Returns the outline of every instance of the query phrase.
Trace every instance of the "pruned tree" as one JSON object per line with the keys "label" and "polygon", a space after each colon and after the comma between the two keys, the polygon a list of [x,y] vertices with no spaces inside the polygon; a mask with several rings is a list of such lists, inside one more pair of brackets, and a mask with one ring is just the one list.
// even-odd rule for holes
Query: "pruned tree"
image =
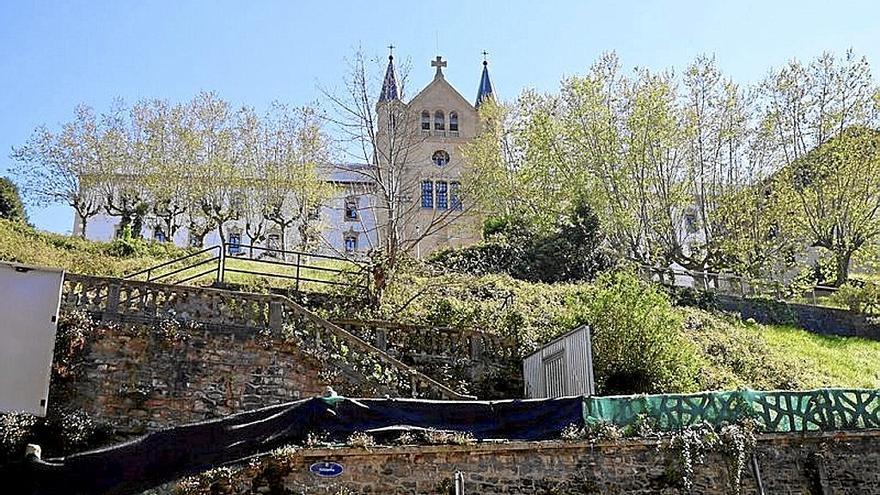
{"label": "pruned tree", "polygon": [[200,232],[205,228],[216,229],[221,243],[227,243],[226,223],[239,218],[243,207],[242,184],[242,172],[236,165],[236,149],[234,145],[236,118],[228,103],[213,93],[202,92],[192,101],[190,109],[193,120],[193,132],[198,145],[193,166],[195,172],[193,177],[194,201],[201,212],[191,216],[190,223]]}
{"label": "pruned tree", "polygon": [[275,101],[264,119],[263,141],[264,155],[264,169],[268,200],[264,216],[279,230],[282,248],[289,246],[289,233],[292,228],[298,233],[297,248],[308,251],[315,249],[316,210],[332,195],[332,186],[319,176],[319,166],[328,161],[328,143],[314,109],[310,107],[293,109]]}
{"label": "pruned tree", "polygon": [[167,101],[157,99],[141,102],[132,109],[132,126],[135,131],[135,146],[139,148],[140,169],[149,200],[151,213],[157,218],[161,229],[168,240],[173,240],[178,231],[183,225],[192,197],[192,182],[195,175],[193,168],[198,147],[193,131],[192,117],[184,104],[170,105]]}
{"label": "pruned tree", "polygon": [[812,246],[822,248],[834,258],[836,269],[834,283],[840,285],[847,280],[852,256],[877,236],[878,210],[878,164],[876,131],[871,129],[877,122],[880,90],[873,80],[867,60],[848,51],[841,60],[826,52],[806,66],[794,60],[781,70],[773,71],[761,85],[763,127],[767,129],[768,146],[775,151],[771,158],[781,172],[774,184],[778,199],[791,216],[794,235],[803,235]]}
{"label": "pruned tree", "polygon": [[63,204],[72,207],[81,222],[79,235],[84,237],[89,219],[100,213],[104,203],[104,198],[100,187],[110,170],[98,120],[90,107],[82,105],[76,107],[73,121],[64,124],[58,133],[52,133],[44,126],[38,127],[23,146],[13,149],[11,156],[17,163],[12,170],[20,180],[25,197],[35,205]]}

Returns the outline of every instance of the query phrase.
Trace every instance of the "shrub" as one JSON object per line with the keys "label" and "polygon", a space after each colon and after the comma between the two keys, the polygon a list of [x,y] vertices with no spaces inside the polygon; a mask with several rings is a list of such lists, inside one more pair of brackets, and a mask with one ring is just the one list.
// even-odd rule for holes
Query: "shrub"
{"label": "shrub", "polygon": [[875,314],[880,312],[880,284],[870,283],[863,283],[859,284],[848,282],[840,287],[834,294],[831,299],[835,303],[845,307],[854,312],[869,314]]}
{"label": "shrub", "polygon": [[589,300],[584,302],[582,319],[591,325],[593,333],[593,358],[598,390],[604,394],[678,392],[696,390],[695,378],[699,365],[699,359],[694,348],[681,334],[682,317],[672,306],[667,296],[653,286],[627,273],[605,273],[598,278]]}
{"label": "shrub", "polygon": [[0,177],[0,218],[24,224],[27,220],[25,209],[17,187],[9,178]]}
{"label": "shrub", "polygon": [[476,275],[492,273],[506,273],[518,279],[546,283],[592,280],[597,274],[613,265],[610,255],[601,248],[603,238],[599,228],[599,219],[585,202],[579,202],[567,218],[563,218],[548,232],[527,223],[520,217],[487,220],[484,232],[487,241],[466,248],[441,250],[432,256],[431,262],[453,270]]}

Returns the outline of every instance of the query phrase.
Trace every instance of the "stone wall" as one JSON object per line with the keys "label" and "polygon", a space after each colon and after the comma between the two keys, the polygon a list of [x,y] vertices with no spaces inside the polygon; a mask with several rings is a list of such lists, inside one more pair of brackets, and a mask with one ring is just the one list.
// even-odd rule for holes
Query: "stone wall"
{"label": "stone wall", "polygon": [[825,335],[852,336],[880,340],[880,325],[869,317],[863,314],[835,308],[783,302],[771,302],[759,299],[745,299],[733,296],[723,295],[718,295],[716,301],[719,308],[728,311],[740,313],[744,319],[751,318],[760,323],[770,324],[788,322],[812,332]]}
{"label": "stone wall", "polygon": [[[657,441],[625,441],[595,444],[555,442],[519,442],[462,446],[376,447],[369,449],[312,449],[271,455],[236,471],[216,470],[184,482],[176,490],[189,494],[332,494],[379,493],[412,494],[451,493],[454,473],[461,472],[465,494],[591,494],[686,494],[672,461],[674,455],[658,446]],[[760,438],[755,451],[760,478],[766,494],[861,494],[880,493],[880,450],[876,447],[880,431],[858,433],[791,435],[769,435]],[[728,456],[712,453],[702,463],[694,464],[691,493],[727,495],[731,476]],[[344,472],[336,478],[320,478],[308,471],[310,466],[325,460],[343,465]],[[740,493],[759,494],[754,470],[748,461]]]}
{"label": "stone wall", "polygon": [[199,421],[320,394],[338,371],[281,341],[264,339],[257,334],[238,331],[179,329],[168,321],[159,326],[123,325],[102,326],[90,340],[77,366],[78,371],[66,394],[66,406],[83,409],[95,420],[108,424],[120,435],[137,434],[169,426]]}

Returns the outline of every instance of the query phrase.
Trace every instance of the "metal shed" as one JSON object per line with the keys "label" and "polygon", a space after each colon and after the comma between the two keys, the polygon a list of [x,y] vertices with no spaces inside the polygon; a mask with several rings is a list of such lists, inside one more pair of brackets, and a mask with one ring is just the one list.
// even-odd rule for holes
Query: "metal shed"
{"label": "metal shed", "polygon": [[25,412],[41,416],[46,415],[51,370],[64,273],[60,269],[43,268],[7,262],[0,262],[0,412]]}
{"label": "metal shed", "polygon": [[550,398],[575,395],[594,395],[595,391],[592,361],[591,336],[589,327],[584,325],[556,338],[525,358],[523,362],[525,398]]}

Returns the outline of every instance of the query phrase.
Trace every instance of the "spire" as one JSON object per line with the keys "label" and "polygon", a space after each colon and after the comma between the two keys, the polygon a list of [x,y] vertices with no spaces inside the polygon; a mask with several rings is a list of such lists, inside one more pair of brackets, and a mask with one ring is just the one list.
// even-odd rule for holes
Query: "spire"
{"label": "spire", "polygon": [[393,61],[393,51],[394,45],[389,45],[389,60],[385,75],[383,82],[381,93],[379,98],[379,102],[399,100],[400,96]]}
{"label": "spire", "polygon": [[484,51],[483,54],[484,57],[482,74],[474,107],[479,108],[482,102],[487,99],[493,97],[493,91],[488,71],[488,63],[486,58],[488,53]]}

